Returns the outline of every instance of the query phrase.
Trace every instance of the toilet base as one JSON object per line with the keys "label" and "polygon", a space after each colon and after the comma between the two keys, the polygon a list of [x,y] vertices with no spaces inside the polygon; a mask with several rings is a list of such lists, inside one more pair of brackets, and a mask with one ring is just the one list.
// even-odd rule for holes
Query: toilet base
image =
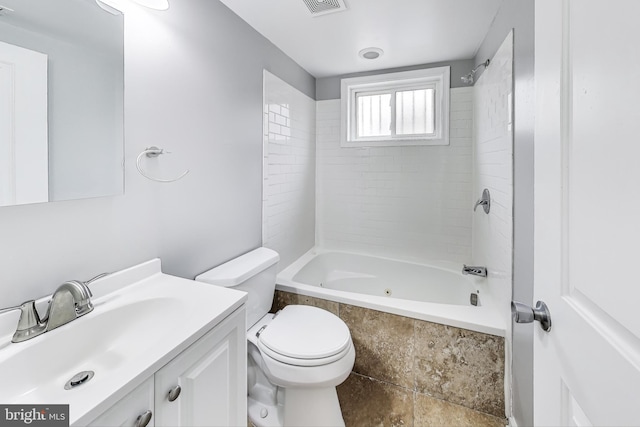
{"label": "toilet base", "polygon": [[335,387],[322,388],[299,389],[291,388],[279,388],[278,396],[283,398],[284,402],[274,404],[274,402],[267,403],[258,401],[252,397],[248,396],[248,418],[255,427],[287,427],[291,426],[300,427],[332,426],[345,427]]}
{"label": "toilet base", "polygon": [[249,396],[248,399],[248,405],[247,407],[249,420],[254,427],[283,427],[284,425],[283,409],[282,405],[277,405],[260,402]]}
{"label": "toilet base", "polygon": [[335,387],[327,387],[325,388],[307,388],[303,389],[287,388],[285,390],[284,421],[286,426],[299,426],[303,427],[320,426],[328,426],[345,427]]}

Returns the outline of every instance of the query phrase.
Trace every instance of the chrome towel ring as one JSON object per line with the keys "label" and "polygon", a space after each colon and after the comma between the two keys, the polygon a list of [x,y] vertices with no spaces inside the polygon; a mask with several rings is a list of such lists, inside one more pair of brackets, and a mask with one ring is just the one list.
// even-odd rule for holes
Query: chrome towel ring
{"label": "chrome towel ring", "polygon": [[170,152],[166,151],[155,146],[145,148],[138,156],[136,162],[136,167],[139,173],[146,178],[153,181],[164,183],[169,183],[177,181],[181,179],[191,171],[189,169],[185,170],[182,174],[175,178],[171,179],[165,179],[153,177],[147,174],[143,169],[141,165],[141,161],[144,156],[148,158],[155,158],[162,154],[170,154]]}

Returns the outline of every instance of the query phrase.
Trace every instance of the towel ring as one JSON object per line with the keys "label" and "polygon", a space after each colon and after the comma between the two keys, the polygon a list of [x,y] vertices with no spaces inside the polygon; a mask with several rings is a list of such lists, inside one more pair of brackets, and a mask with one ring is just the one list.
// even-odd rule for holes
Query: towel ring
{"label": "towel ring", "polygon": [[166,151],[155,146],[151,146],[146,148],[138,155],[136,163],[136,167],[139,173],[146,178],[153,181],[165,183],[169,183],[177,181],[181,179],[191,171],[189,169],[185,170],[182,174],[175,178],[171,179],[163,179],[150,176],[142,169],[141,162],[142,158],[146,155],[147,158],[153,158],[157,157],[162,154],[170,154],[170,152]]}

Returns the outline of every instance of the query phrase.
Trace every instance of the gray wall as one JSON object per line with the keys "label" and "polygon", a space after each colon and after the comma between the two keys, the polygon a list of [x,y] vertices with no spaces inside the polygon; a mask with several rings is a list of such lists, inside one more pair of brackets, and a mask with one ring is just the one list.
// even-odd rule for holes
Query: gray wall
{"label": "gray wall", "polygon": [[[534,0],[511,0],[504,2],[477,54],[474,62],[479,63],[491,58],[511,29],[514,29],[514,166],[514,264],[513,299],[529,304],[533,304],[533,229],[534,195],[533,191],[534,117]],[[533,425],[533,328],[529,325],[513,324],[513,353],[512,406],[513,416],[519,426]]]}
{"label": "gray wall", "polygon": [[[216,0],[174,0],[167,12],[140,11],[125,15],[125,196],[0,208],[0,308],[52,292],[57,285],[68,279],[86,279],[100,272],[118,270],[155,257],[162,257],[164,272],[190,278],[209,268],[261,245],[262,127],[262,69],[266,68],[311,97],[315,94],[315,79]],[[153,171],[163,175],[188,166],[192,172],[184,179],[172,185],[147,181],[134,170],[137,153],[150,144],[175,152],[157,159],[161,167]]]}
{"label": "gray wall", "polygon": [[358,77],[376,74],[382,74],[395,72],[406,71],[444,66],[451,66],[451,88],[463,87],[468,86],[461,81],[461,77],[467,74],[473,69],[474,65],[473,60],[462,60],[446,62],[442,62],[380,70],[349,74],[344,75],[317,79],[315,96],[318,101],[323,100],[336,99],[340,99],[341,81],[342,78]]}

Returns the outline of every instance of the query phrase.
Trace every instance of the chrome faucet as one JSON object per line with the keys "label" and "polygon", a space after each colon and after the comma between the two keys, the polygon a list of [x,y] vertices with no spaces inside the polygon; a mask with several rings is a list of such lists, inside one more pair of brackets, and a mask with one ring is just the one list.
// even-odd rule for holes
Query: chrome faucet
{"label": "chrome faucet", "polygon": [[90,300],[92,294],[86,283],[75,280],[65,282],[59,286],[52,296],[46,316],[46,331],[50,331],[90,312],[93,310],[93,305]]}
{"label": "chrome faucet", "polygon": [[56,289],[51,298],[45,317],[41,321],[33,299],[18,306],[2,309],[0,313],[15,310],[20,310],[20,316],[17,327],[12,339],[14,343],[22,342],[57,328],[93,311],[93,305],[91,301],[92,293],[88,286],[88,284],[110,273],[103,273],[85,282],[74,280],[65,282]]}
{"label": "chrome faucet", "polygon": [[462,274],[465,275],[474,275],[482,277],[487,277],[487,271],[486,267],[478,266],[469,266],[465,265],[463,265]]}

